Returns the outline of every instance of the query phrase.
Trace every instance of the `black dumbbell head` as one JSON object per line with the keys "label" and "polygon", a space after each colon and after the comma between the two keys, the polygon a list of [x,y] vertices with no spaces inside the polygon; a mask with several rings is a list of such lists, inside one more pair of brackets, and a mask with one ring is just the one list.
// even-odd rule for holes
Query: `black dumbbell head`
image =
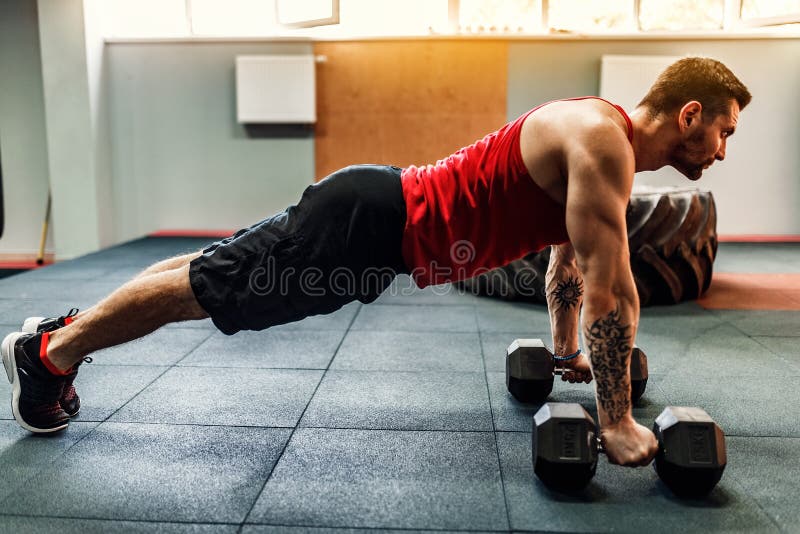
{"label": "black dumbbell head", "polygon": [[596,472],[598,450],[596,434],[596,426],[592,418],[581,405],[574,403],[545,403],[534,416],[532,434],[532,459],[534,472],[546,486],[561,491],[575,491],[585,488]]}
{"label": "black dumbbell head", "polygon": [[655,460],[655,468],[661,480],[678,496],[694,498],[705,496],[713,489],[721,478],[727,462],[724,434],[721,429],[703,409],[694,407],[667,407],[655,421],[653,430],[659,442],[659,451]]}
{"label": "black dumbbell head", "polygon": [[638,346],[634,346],[631,357],[630,367],[631,385],[631,399],[633,403],[636,403],[645,391],[648,379],[648,373],[647,358],[644,352]]}
{"label": "black dumbbell head", "polygon": [[540,339],[517,339],[507,348],[506,367],[506,383],[509,391],[518,401],[526,403],[534,403],[544,401],[552,391],[554,379],[553,375],[554,365],[551,353]]}

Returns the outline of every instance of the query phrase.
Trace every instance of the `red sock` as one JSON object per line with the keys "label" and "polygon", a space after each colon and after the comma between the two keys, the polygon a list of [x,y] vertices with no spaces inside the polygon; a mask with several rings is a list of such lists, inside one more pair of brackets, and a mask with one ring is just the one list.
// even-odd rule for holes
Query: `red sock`
{"label": "red sock", "polygon": [[53,374],[57,376],[64,376],[70,373],[68,371],[62,371],[55,366],[50,360],[47,354],[47,345],[48,347],[50,333],[46,332],[42,334],[40,348],[40,352],[39,356],[44,366]]}

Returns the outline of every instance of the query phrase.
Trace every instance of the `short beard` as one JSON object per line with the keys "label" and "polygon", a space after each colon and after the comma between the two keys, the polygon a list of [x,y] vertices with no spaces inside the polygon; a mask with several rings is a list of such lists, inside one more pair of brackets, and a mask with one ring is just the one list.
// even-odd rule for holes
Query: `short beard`
{"label": "short beard", "polygon": [[700,178],[707,162],[697,164],[693,162],[692,155],[702,155],[706,139],[706,134],[703,130],[690,134],[689,138],[679,144],[675,151],[672,166],[691,180],[696,180]]}

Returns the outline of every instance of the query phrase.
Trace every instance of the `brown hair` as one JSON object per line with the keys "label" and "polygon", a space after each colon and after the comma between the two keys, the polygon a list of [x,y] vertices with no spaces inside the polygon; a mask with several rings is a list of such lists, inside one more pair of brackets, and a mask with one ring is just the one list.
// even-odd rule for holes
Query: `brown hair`
{"label": "brown hair", "polygon": [[697,100],[703,107],[705,121],[728,112],[730,100],[735,98],[740,109],[744,109],[752,97],[745,85],[722,63],[710,58],[688,57],[678,60],[669,66],[660,74],[647,94],[638,105],[647,107],[652,118],[663,113],[667,114],[678,110],[689,101]]}

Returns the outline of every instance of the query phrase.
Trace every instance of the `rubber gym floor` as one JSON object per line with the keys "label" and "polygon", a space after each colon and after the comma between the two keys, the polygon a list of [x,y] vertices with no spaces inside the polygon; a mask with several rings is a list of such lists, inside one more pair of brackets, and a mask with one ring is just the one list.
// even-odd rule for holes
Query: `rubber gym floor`
{"label": "rubber gym floor", "polygon": [[[690,532],[800,532],[799,481],[800,331],[800,244],[721,244],[715,268],[719,278],[704,301],[643,309],[637,341],[649,355],[650,381],[634,416],[648,427],[666,405],[702,406],[727,433],[728,466],[720,483],[706,500],[678,500],[660,483],[652,467],[634,469],[612,466],[602,457],[591,485],[577,497],[554,493],[543,487],[533,475],[530,453],[532,415],[538,407],[517,404],[505,390],[504,349],[516,337],[550,337],[545,307],[510,303],[459,294],[441,288],[411,291],[404,278],[372,305],[349,304],[337,313],[263,331],[224,336],[208,321],[170,325],[141,340],[96,354],[93,363],[83,365],[76,383],[83,409],[66,431],[51,437],[31,436],[14,422],[7,399],[0,409],[0,532],[233,532],[258,533],[407,531]],[[86,308],[153,261],[202,247],[208,240],[192,238],[146,238],[0,281],[0,321],[5,333],[17,329],[26,316],[62,314],[72,307]],[[550,400],[581,403],[596,417],[591,386],[557,382]],[[11,387],[2,380],[0,395],[9,400]]]}

